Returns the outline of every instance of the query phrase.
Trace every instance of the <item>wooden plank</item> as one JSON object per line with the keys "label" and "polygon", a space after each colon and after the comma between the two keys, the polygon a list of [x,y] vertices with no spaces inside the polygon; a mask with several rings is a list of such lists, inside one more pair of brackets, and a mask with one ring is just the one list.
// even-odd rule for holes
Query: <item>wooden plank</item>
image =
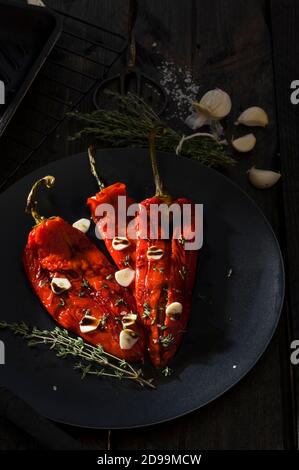
{"label": "wooden plank", "polygon": [[[281,164],[283,176],[283,201],[285,217],[286,272],[288,287],[288,298],[292,320],[291,327],[291,340],[299,339],[299,272],[298,268],[299,252],[299,241],[298,237],[299,229],[299,201],[298,197],[299,187],[299,136],[298,132],[299,120],[299,107],[292,104],[290,100],[291,90],[291,81],[299,79],[298,46],[298,35],[299,13],[298,3],[294,0],[283,0],[279,1],[271,0],[273,43],[273,49],[275,69],[277,109],[280,124],[279,129]],[[299,370],[298,366],[291,369],[294,381],[294,390],[297,407],[299,402]],[[298,435],[299,431],[299,418],[298,413],[296,417],[297,433],[297,445],[299,449]]]}
{"label": "wooden plank", "polygon": [[[271,53],[271,40],[268,27],[267,0],[238,1],[228,0],[187,0],[183,2],[176,0],[145,0],[140,3],[140,18],[137,25],[137,39],[139,46],[139,61],[144,70],[156,77],[161,76],[157,68],[163,60],[173,61],[176,68],[192,68],[196,83],[201,86],[200,93],[205,89],[217,86],[227,89],[232,95],[234,103],[233,114],[226,124],[230,133],[235,132],[233,123],[239,111],[252,104],[262,104],[269,112],[271,124],[267,130],[257,132],[258,142],[257,149],[251,157],[242,157],[238,166],[229,172],[230,176],[251,194],[266,214],[279,234],[281,230],[280,191],[279,186],[268,192],[257,191],[248,184],[246,170],[254,163],[263,168],[278,168],[274,95]],[[144,448],[175,448],[180,449],[195,448],[218,449],[276,449],[291,448],[293,439],[291,424],[290,392],[287,356],[288,338],[287,333],[288,325],[284,317],[275,337],[263,358],[249,375],[237,386],[224,396],[205,408],[173,422],[141,430],[112,432],[111,446],[119,449]],[[126,32],[126,11],[127,3],[122,0],[107,1],[71,2],[64,0],[47,0],[49,6],[62,6],[72,13],[77,13],[121,32]],[[67,143],[66,136],[70,134],[72,126],[66,121],[61,128],[18,174],[16,178],[45,163],[85,149],[86,142]],[[64,427],[66,431],[85,442],[97,448],[108,448],[108,433],[81,430]],[[14,436],[8,445],[17,446],[19,437]],[[0,423],[0,430],[5,430],[9,427]],[[291,213],[292,219],[297,214]]]}
{"label": "wooden plank", "polygon": [[[257,191],[249,185],[245,171],[254,164],[264,168],[278,168],[274,93],[271,54],[271,39],[266,21],[266,1],[257,1],[202,0],[193,3],[195,10],[190,9],[186,18],[184,5],[172,2],[172,9],[176,9],[176,15],[172,16],[172,21],[163,24],[165,31],[159,31],[159,22],[155,23],[156,18],[168,18],[169,13],[163,2],[145,2],[142,6],[144,13],[149,7],[154,13],[155,19],[142,15],[145,31],[148,28],[145,23],[155,24],[157,28],[152,27],[158,37],[173,38],[170,47],[165,39],[162,55],[171,58],[180,65],[192,66],[196,80],[201,86],[201,92],[214,86],[223,87],[232,95],[234,106],[233,113],[227,123],[228,133],[239,132],[233,125],[240,111],[250,105],[259,104],[267,109],[271,123],[268,129],[257,131],[258,145],[251,157],[242,157],[237,167],[229,172],[230,176],[244,188],[256,200],[278,233],[280,225],[279,201],[280,197],[279,187],[266,192]],[[292,447],[293,437],[291,430],[291,421],[292,411],[289,407],[289,384],[288,367],[284,366],[281,350],[287,352],[286,322],[283,320],[271,345],[264,357],[250,374],[236,387],[225,396],[201,410],[171,423],[143,430],[120,432],[115,433],[112,444],[118,448],[175,448],[242,449],[280,449]],[[187,31],[187,40],[183,46],[183,53],[174,54],[177,47],[180,52],[182,35],[175,34],[178,30]],[[139,43],[143,44],[142,31],[138,37]],[[192,37],[188,35],[192,30]]]}

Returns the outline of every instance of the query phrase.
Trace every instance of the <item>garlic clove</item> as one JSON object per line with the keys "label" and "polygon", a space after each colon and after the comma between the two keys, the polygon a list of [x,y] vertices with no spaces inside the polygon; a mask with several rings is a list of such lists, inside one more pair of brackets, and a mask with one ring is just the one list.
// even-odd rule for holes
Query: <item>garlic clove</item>
{"label": "garlic clove", "polygon": [[183,310],[183,307],[181,303],[179,302],[173,302],[167,306],[166,311],[166,315],[170,317],[176,317],[181,315]]}
{"label": "garlic clove", "polygon": [[89,230],[90,226],[91,223],[89,219],[84,218],[80,219],[71,225],[75,228],[84,233],[85,233]]}
{"label": "garlic clove", "polygon": [[193,107],[195,108],[197,112],[201,113],[211,119],[221,120],[229,114],[232,108],[232,104],[230,96],[224,91],[220,89],[213,89],[204,94],[199,103],[193,103]]}
{"label": "garlic clove", "polygon": [[269,123],[269,119],[267,113],[262,108],[255,106],[247,109],[242,113],[241,114],[235,124],[238,125],[240,124],[251,127],[266,127]]}
{"label": "garlic clove", "polygon": [[121,251],[125,249],[130,245],[130,241],[126,238],[128,237],[114,237],[112,243],[112,245],[113,249],[117,251]]}
{"label": "garlic clove", "polygon": [[122,324],[124,329],[125,329],[130,326],[131,326],[136,323],[137,318],[137,314],[135,314],[131,312],[127,314],[122,317]]}
{"label": "garlic clove", "polygon": [[252,167],[248,172],[250,183],[251,181],[252,185],[259,189],[265,189],[273,187],[279,180],[281,178],[281,174],[268,170],[263,170]]}
{"label": "garlic clove", "polygon": [[252,134],[248,134],[244,136],[234,140],[231,141],[233,148],[239,152],[244,153],[251,151],[255,146],[256,144],[256,137]]}
{"label": "garlic clove", "polygon": [[71,284],[69,280],[67,278],[63,278],[53,277],[51,281],[51,289],[53,292],[53,293],[58,295],[70,289],[71,288]]}
{"label": "garlic clove", "polygon": [[85,314],[85,315],[81,320],[79,324],[80,331],[83,333],[89,333],[96,330],[98,327],[100,323],[100,319],[98,319],[89,314]]}
{"label": "garlic clove", "polygon": [[164,253],[162,249],[155,246],[151,246],[147,251],[147,256],[148,260],[160,260],[163,256]]}
{"label": "garlic clove", "polygon": [[126,350],[130,349],[135,345],[139,338],[137,334],[132,330],[126,328],[120,332],[119,340],[120,348],[124,350]]}
{"label": "garlic clove", "polygon": [[195,130],[199,129],[204,126],[210,124],[210,120],[207,116],[200,112],[194,112],[186,118],[185,123],[189,128],[195,131]]}
{"label": "garlic clove", "polygon": [[135,272],[133,269],[129,268],[126,268],[119,271],[115,272],[115,278],[118,284],[122,286],[123,287],[128,287],[134,280],[135,276]]}

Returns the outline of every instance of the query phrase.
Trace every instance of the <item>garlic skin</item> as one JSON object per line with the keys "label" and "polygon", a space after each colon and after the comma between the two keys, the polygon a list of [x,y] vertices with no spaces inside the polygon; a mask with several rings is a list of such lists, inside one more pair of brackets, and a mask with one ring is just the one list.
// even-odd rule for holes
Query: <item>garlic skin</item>
{"label": "garlic skin", "polygon": [[91,223],[89,219],[83,218],[81,219],[80,219],[71,225],[75,228],[84,233],[87,233],[90,227]]}
{"label": "garlic skin", "polygon": [[132,330],[128,329],[125,329],[120,332],[119,341],[120,348],[123,350],[128,350],[132,348],[135,345],[139,338],[137,334]]}
{"label": "garlic skin", "polygon": [[241,153],[251,152],[250,151],[255,147],[256,143],[256,137],[251,133],[237,139],[232,140],[232,145],[234,149]]}
{"label": "garlic skin", "polygon": [[280,179],[282,174],[274,172],[270,170],[263,170],[253,167],[246,173],[248,173],[249,179],[252,185],[259,189],[267,189],[273,187]]}
{"label": "garlic skin", "polygon": [[202,113],[195,112],[191,112],[193,113],[187,117],[185,121],[185,123],[188,127],[194,131],[201,128],[202,127],[210,124],[210,119]]}
{"label": "garlic skin", "polygon": [[269,123],[269,119],[267,114],[264,109],[263,109],[259,107],[255,106],[249,108],[242,112],[237,121],[235,124],[237,125],[241,124],[250,127],[266,127]]}
{"label": "garlic skin", "polygon": [[193,103],[193,106],[197,112],[202,114],[210,119],[215,120],[220,120],[226,117],[230,113],[232,106],[231,98],[226,92],[220,89],[213,89],[204,94],[199,103]]}
{"label": "garlic skin", "polygon": [[126,268],[115,272],[115,279],[118,284],[123,287],[127,287],[134,281],[135,277],[135,270],[134,270],[130,268]]}

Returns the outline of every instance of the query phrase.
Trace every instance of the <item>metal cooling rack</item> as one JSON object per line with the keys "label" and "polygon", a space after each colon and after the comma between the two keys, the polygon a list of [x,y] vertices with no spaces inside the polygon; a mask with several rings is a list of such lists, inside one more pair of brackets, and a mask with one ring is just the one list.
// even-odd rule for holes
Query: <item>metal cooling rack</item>
{"label": "metal cooling rack", "polygon": [[[99,82],[106,76],[113,65],[123,54],[126,48],[126,40],[122,35],[57,9],[53,9],[63,19],[63,30],[59,40],[43,66],[34,83],[0,141],[0,166],[1,180],[0,189],[4,188],[10,180],[42,147],[48,138],[55,133],[66,117],[66,113],[76,110],[87,111],[90,107],[93,91]],[[30,124],[35,122],[35,128]],[[5,154],[9,153],[9,159]]]}

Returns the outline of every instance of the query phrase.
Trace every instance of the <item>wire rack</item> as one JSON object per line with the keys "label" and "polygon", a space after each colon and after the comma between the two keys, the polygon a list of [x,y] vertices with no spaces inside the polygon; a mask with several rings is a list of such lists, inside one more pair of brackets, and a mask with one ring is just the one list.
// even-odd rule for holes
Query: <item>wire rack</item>
{"label": "wire rack", "polygon": [[54,11],[63,18],[63,30],[60,38],[41,70],[34,83],[0,141],[0,154],[4,157],[9,151],[9,158],[1,158],[0,168],[1,176],[0,189],[3,189],[12,178],[44,145],[51,135],[57,132],[65,119],[68,112],[79,109],[83,111],[90,109],[93,91],[99,82],[106,77],[112,67],[124,53],[126,48],[126,41],[122,35],[72,15],[60,10],[54,9]]}

